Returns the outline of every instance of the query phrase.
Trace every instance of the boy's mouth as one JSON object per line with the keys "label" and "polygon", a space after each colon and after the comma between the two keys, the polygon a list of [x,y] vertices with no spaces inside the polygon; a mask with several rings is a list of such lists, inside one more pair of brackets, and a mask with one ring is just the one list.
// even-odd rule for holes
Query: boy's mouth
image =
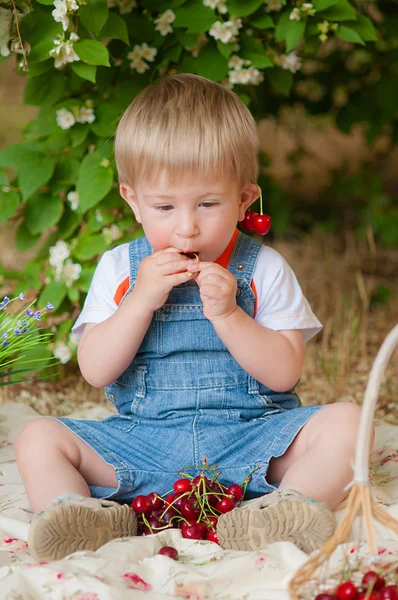
{"label": "boy's mouth", "polygon": [[199,253],[197,252],[181,252],[180,254],[184,255],[191,259],[199,259]]}

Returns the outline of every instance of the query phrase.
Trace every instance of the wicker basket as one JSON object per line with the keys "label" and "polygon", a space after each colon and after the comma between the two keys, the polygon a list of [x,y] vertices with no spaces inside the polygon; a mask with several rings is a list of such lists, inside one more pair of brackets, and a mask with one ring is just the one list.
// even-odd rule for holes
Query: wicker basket
{"label": "wicker basket", "polygon": [[373,418],[381,382],[385,369],[394,350],[398,343],[398,324],[391,331],[383,343],[377,355],[372,367],[364,399],[356,449],[354,468],[354,476],[343,517],[333,536],[295,573],[289,584],[288,589],[291,600],[313,600],[317,594],[325,591],[325,567],[338,545],[347,542],[352,529],[353,523],[359,511],[362,511],[369,557],[369,564],[375,565],[378,552],[376,543],[373,518],[398,534],[398,521],[393,518],[371,497],[369,481],[369,452]]}

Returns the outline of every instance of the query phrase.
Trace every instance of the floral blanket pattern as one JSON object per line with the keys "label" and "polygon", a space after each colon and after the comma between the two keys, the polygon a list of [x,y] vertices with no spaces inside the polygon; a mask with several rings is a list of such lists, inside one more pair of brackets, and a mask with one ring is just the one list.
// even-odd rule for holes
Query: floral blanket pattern
{"label": "floral blanket pattern", "polygon": [[[184,540],[176,529],[150,536],[119,540],[108,543],[96,552],[79,552],[65,559],[49,563],[37,561],[30,553],[25,539],[29,522],[32,516],[15,460],[15,443],[18,433],[27,422],[38,417],[34,410],[23,404],[10,403],[0,407],[0,600],[138,600],[180,598],[195,600],[288,600],[287,583],[294,572],[308,557],[289,542],[276,543],[261,551],[244,552],[226,551],[211,542]],[[371,458],[372,493],[385,507],[391,515],[398,519],[398,426],[376,422],[376,446]],[[376,532],[380,553],[398,554],[398,541],[392,532],[376,523]],[[72,415],[81,418],[103,418],[111,414],[104,406]],[[156,554],[162,545],[174,545],[179,553],[179,561]],[[356,552],[358,548],[359,519],[350,540],[348,552]],[[341,518],[342,509],[336,515]]]}

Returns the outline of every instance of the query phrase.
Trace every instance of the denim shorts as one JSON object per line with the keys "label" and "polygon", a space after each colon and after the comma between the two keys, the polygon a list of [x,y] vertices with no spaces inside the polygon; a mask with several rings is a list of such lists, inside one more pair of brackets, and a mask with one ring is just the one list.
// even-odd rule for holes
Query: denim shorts
{"label": "denim shorts", "polygon": [[153,491],[163,494],[172,489],[174,481],[179,478],[178,471],[185,467],[198,466],[187,471],[193,475],[198,474],[204,455],[209,465],[217,464],[220,472],[219,480],[227,485],[234,483],[242,483],[250,471],[260,466],[253,474],[246,493],[247,499],[269,493],[277,487],[279,482],[267,482],[266,475],[271,458],[282,456],[291,444],[299,431],[322,406],[309,406],[277,411],[271,407],[269,411],[249,420],[223,417],[211,410],[200,410],[194,415],[188,415],[162,420],[145,419],[130,415],[114,415],[102,421],[82,420],[58,417],[70,430],[99,454],[104,461],[115,468],[118,484],[118,489],[90,485],[91,496],[98,498],[107,498],[122,502],[130,502],[137,494],[147,494]]}

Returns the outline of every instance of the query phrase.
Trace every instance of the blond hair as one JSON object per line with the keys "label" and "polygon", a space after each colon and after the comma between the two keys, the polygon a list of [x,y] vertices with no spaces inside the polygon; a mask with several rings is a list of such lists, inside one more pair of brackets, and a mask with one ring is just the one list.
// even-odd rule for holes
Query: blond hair
{"label": "blond hair", "polygon": [[172,180],[185,172],[197,175],[231,173],[241,185],[256,181],[258,172],[257,152],[258,142],[256,124],[250,112],[234,92],[220,84],[192,74],[178,74],[165,77],[138,94],[122,116],[117,129],[115,144],[115,154],[120,182],[134,185],[136,180],[156,177],[160,170],[165,169]]}

